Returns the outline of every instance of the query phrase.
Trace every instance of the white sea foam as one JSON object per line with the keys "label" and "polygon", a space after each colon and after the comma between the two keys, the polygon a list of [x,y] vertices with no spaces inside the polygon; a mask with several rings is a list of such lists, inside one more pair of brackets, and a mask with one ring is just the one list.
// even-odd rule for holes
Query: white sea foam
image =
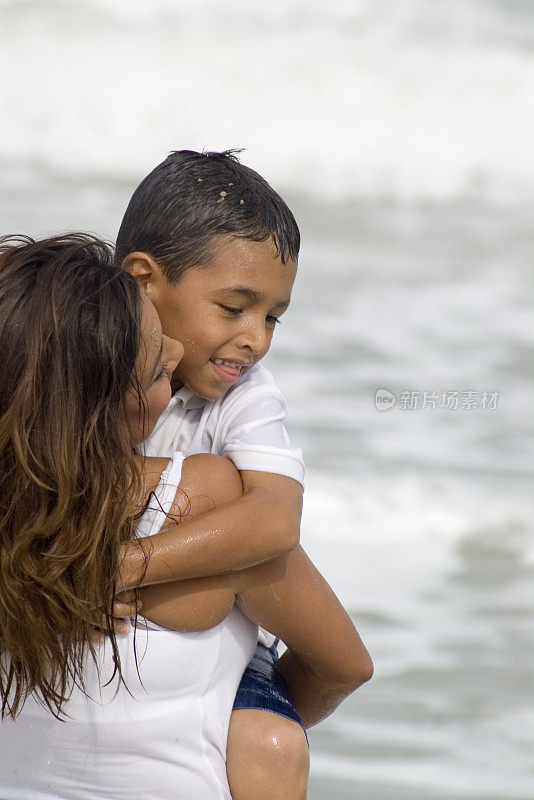
{"label": "white sea foam", "polygon": [[473,768],[458,761],[454,752],[449,758],[415,759],[398,758],[382,759],[378,770],[376,762],[319,754],[312,761],[312,775],[334,781],[343,780],[353,782],[354,786],[369,785],[373,787],[377,798],[398,797],[401,791],[403,797],[420,798],[432,798],[438,785],[439,791],[448,793],[437,795],[452,800],[502,800],[507,797],[516,800],[531,800],[534,784],[531,776],[512,774],[490,756],[482,767]]}
{"label": "white sea foam", "polygon": [[[480,540],[480,546],[514,551],[531,545],[525,536],[531,527],[530,481],[487,476],[482,480],[478,477],[454,473],[397,471],[393,469],[378,471],[323,472],[316,469],[308,471],[304,523],[309,535],[333,542],[347,542],[356,548],[368,541],[382,544],[429,538],[449,544],[464,540]],[[510,534],[499,540],[499,535],[505,528]]]}
{"label": "white sea foam", "polygon": [[312,786],[317,787],[317,797],[365,796],[379,800],[392,796],[420,800],[451,798],[531,800],[534,784],[531,772],[533,713],[526,699],[531,685],[532,623],[531,597],[533,544],[530,490],[526,483],[494,481],[490,486],[457,475],[385,474],[343,476],[313,471],[308,480],[303,523],[303,544],[350,611],[376,665],[373,681],[350,698],[333,718],[312,731]]}
{"label": "white sea foam", "polygon": [[149,4],[140,0],[42,0],[38,2],[0,2],[0,65],[4,76],[0,97],[0,158],[4,164],[20,159],[41,163],[62,173],[142,176],[172,148],[248,146],[248,161],[279,186],[321,197],[387,198],[415,201],[449,201],[461,198],[517,201],[534,196],[534,105],[534,15],[529,5],[488,0],[450,0],[438,4],[420,0],[334,0],[325,5],[321,0],[276,0],[270,3],[158,0]]}

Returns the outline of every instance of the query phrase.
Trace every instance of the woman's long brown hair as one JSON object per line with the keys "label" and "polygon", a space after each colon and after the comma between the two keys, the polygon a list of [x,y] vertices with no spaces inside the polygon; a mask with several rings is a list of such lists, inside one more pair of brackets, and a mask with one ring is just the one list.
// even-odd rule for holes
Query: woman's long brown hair
{"label": "woman's long brown hair", "polygon": [[141,302],[135,279],[113,264],[113,255],[108,245],[89,235],[73,234],[37,241],[24,237],[0,240],[0,688],[1,716],[16,716],[31,693],[58,717],[74,685],[84,687],[83,663],[88,650],[96,657],[92,640],[96,609],[102,609],[107,621],[105,627],[120,676],[120,662],[111,620],[120,543],[131,536],[140,492],[140,478],[123,418],[123,404],[133,378],[140,337]]}

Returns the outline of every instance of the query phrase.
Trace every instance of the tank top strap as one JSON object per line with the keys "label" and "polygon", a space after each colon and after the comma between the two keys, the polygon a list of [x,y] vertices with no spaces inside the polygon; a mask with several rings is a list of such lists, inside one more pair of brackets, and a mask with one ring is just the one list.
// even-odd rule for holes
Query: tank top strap
{"label": "tank top strap", "polygon": [[178,451],[173,454],[161,476],[159,483],[149,499],[148,505],[137,526],[137,533],[140,538],[158,533],[166,519],[174,501],[181,477],[183,462],[186,456]]}

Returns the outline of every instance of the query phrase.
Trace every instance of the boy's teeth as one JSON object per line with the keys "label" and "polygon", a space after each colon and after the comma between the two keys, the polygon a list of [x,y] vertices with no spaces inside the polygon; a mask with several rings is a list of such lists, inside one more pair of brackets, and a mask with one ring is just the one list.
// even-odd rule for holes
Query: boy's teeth
{"label": "boy's teeth", "polygon": [[213,359],[214,363],[221,365],[224,365],[235,368],[241,368],[241,365],[236,364],[235,362],[227,361],[220,359],[215,358]]}

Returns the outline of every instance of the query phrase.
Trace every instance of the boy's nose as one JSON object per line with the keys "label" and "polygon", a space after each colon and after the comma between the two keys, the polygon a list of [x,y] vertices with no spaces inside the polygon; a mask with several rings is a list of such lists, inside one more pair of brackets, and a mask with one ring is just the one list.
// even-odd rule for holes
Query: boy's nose
{"label": "boy's nose", "polygon": [[256,356],[262,356],[267,352],[269,345],[269,338],[264,325],[256,324],[247,324],[240,332],[235,341],[236,345],[241,348],[248,348]]}

